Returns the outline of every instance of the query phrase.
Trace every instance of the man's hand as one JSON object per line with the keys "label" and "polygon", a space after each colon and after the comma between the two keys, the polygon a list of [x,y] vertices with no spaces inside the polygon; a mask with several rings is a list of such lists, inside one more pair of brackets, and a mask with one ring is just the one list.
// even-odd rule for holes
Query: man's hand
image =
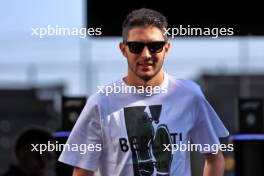
{"label": "man's hand", "polygon": [[75,167],[73,171],[73,176],[93,176],[94,172],[90,171]]}
{"label": "man's hand", "polygon": [[225,163],[223,155],[221,151],[217,151],[219,152],[216,154],[204,154],[205,162],[204,171],[203,175],[206,176],[223,176],[224,174],[224,169]]}

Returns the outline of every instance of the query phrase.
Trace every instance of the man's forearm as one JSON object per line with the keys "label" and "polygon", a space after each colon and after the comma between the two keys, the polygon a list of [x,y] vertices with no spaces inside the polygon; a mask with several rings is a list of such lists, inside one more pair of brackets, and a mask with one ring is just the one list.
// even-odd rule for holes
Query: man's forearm
{"label": "man's forearm", "polygon": [[224,167],[225,165],[224,158],[221,152],[220,152],[216,154],[206,154],[205,157],[205,163],[203,176],[223,176],[224,174]]}
{"label": "man's forearm", "polygon": [[94,172],[90,171],[75,167],[73,170],[73,175],[71,176],[94,176]]}

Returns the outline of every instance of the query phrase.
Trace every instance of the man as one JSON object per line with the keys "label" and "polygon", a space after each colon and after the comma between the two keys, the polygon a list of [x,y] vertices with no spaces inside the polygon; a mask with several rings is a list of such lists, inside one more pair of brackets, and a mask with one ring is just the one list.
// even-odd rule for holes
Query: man
{"label": "man", "polygon": [[43,128],[37,127],[28,127],[19,134],[15,142],[14,150],[15,158],[16,156],[16,161],[3,176],[54,176],[56,172],[56,156],[54,152],[50,151],[44,151],[41,155],[39,151],[32,151],[33,148],[32,145],[39,144],[47,144],[49,141],[53,143],[54,139],[51,133],[47,130]]}
{"label": "man", "polygon": [[[73,176],[90,176],[99,168],[102,176],[148,176],[152,175],[159,176],[190,176],[190,151],[184,151],[176,150],[176,145],[188,144],[190,139],[196,144],[209,145],[219,144],[219,137],[223,137],[228,136],[228,132],[216,114],[203,95],[198,85],[191,81],[181,80],[176,79],[164,72],[163,67],[163,61],[170,48],[170,44],[165,33],[167,26],[166,18],[158,12],[148,9],[140,9],[132,12],[128,15],[123,24],[123,42],[120,43],[120,49],[122,53],[127,60],[128,66],[128,72],[126,77],[112,84],[105,87],[105,91],[109,86],[113,89],[118,86],[131,91],[134,86],[139,90],[143,87],[145,91],[138,91],[131,93],[111,93],[107,95],[101,92],[90,97],[73,130],[67,142],[69,144],[102,144],[102,151],[89,150],[84,156],[76,152],[64,151],[58,160],[74,166]],[[209,150],[199,149],[203,154],[205,159],[204,176],[223,176],[224,160],[220,150],[216,155],[210,148]]]}

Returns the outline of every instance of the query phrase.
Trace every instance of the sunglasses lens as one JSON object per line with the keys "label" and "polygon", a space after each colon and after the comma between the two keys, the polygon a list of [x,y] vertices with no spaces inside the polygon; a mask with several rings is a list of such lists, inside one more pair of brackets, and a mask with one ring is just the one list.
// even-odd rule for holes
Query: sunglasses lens
{"label": "sunglasses lens", "polygon": [[141,42],[127,42],[126,44],[128,47],[131,53],[138,54],[140,54],[144,48],[146,44],[146,47],[147,45],[149,51],[152,53],[158,53],[162,51],[164,46],[166,42],[162,41],[158,41],[154,42],[145,43]]}
{"label": "sunglasses lens", "polygon": [[138,42],[127,42],[127,44],[131,53],[133,53],[137,54],[141,53],[144,47],[144,43]]}
{"label": "sunglasses lens", "polygon": [[165,42],[151,42],[147,44],[148,48],[151,53],[158,53],[162,51],[165,44]]}

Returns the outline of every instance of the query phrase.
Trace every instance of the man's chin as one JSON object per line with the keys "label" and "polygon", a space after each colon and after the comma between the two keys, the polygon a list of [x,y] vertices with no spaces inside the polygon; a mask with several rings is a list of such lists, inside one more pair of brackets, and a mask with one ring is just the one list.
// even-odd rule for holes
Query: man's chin
{"label": "man's chin", "polygon": [[155,74],[151,73],[141,73],[137,75],[141,78],[139,79],[142,79],[144,81],[148,81],[152,79],[153,78]]}

